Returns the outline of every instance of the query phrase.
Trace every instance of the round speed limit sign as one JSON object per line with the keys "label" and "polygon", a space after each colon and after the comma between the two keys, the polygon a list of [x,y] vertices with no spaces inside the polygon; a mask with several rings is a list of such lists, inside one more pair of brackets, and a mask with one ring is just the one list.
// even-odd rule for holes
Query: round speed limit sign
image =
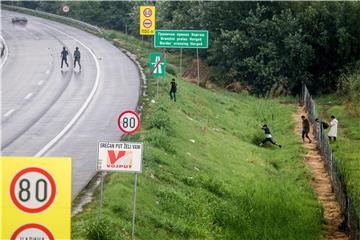
{"label": "round speed limit sign", "polygon": [[68,13],[70,11],[70,7],[68,5],[64,5],[62,9],[64,13]]}
{"label": "round speed limit sign", "polygon": [[146,17],[151,17],[152,13],[152,10],[150,8],[146,8],[145,10],[144,8],[143,15]]}
{"label": "round speed limit sign", "polygon": [[45,227],[41,225],[33,223],[31,223],[22,226],[15,231],[12,235],[10,239],[10,240],[27,239],[36,239],[51,240],[55,240],[55,239],[52,233]]}
{"label": "round speed limit sign", "polygon": [[120,115],[118,118],[118,126],[120,130],[127,134],[131,134],[138,130],[140,126],[140,119],[137,113],[133,111],[128,110],[120,114]]}
{"label": "round speed limit sign", "polygon": [[40,168],[34,167],[29,167],[31,168],[26,168],[17,173],[13,178],[10,185],[10,193],[11,199],[16,206],[20,209],[28,213],[38,213],[48,208],[53,202],[55,198],[56,194],[56,185],[54,180],[52,176],[46,171]]}

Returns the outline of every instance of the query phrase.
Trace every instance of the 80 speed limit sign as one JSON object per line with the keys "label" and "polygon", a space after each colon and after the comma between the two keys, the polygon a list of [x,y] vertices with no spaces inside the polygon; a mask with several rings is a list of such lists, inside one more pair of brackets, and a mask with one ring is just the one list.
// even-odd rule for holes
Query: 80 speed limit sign
{"label": "80 speed limit sign", "polygon": [[71,224],[72,162],[71,158],[67,157],[50,157],[0,156],[0,189],[2,193],[0,195],[0,239],[15,240],[32,240],[39,239],[43,240],[66,239],[71,239]]}
{"label": "80 speed limit sign", "polygon": [[118,118],[118,126],[120,130],[127,134],[131,134],[138,130],[140,126],[140,119],[137,113],[133,111],[128,110],[120,114],[120,115]]}
{"label": "80 speed limit sign", "polygon": [[56,194],[56,185],[54,180],[52,176],[46,171],[40,168],[34,167],[29,167],[31,168],[26,168],[17,173],[11,182],[10,189],[10,193],[11,199],[17,207],[25,212],[30,213],[38,213],[48,208],[53,202],[55,198]]}

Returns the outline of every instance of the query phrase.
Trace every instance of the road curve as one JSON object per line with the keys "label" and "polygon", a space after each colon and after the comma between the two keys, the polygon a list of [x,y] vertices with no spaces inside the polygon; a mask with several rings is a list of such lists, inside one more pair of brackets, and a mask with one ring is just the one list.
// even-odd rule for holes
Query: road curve
{"label": "road curve", "polygon": [[[118,49],[105,40],[75,28],[51,21],[26,15],[29,24],[23,25],[11,24],[11,18],[20,14],[1,10],[1,34],[8,46],[8,57],[2,68],[1,134],[2,142],[2,156],[70,156],[73,160],[73,169],[72,194],[73,200],[84,186],[89,182],[96,172],[97,142],[101,140],[120,140],[121,134],[117,127],[117,117],[122,111],[136,108],[140,87],[140,77],[135,64]],[[65,67],[64,71],[60,71],[60,53],[64,45],[72,53],[77,45],[82,53],[81,61],[82,72],[72,66],[73,59],[69,59],[69,68]]]}

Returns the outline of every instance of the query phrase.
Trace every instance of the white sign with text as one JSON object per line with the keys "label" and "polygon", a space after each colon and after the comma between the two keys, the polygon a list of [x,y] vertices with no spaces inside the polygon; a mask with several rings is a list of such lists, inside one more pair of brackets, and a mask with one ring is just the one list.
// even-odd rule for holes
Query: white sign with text
{"label": "white sign with text", "polygon": [[133,172],[138,173],[142,171],[143,143],[139,142],[114,142],[100,141],[98,145],[98,152],[97,171],[108,171],[129,172]]}

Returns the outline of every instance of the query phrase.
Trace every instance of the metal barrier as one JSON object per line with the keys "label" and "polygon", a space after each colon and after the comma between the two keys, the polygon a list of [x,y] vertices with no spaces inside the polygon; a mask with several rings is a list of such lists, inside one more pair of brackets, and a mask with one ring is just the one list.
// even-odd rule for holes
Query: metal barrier
{"label": "metal barrier", "polygon": [[88,23],[84,22],[71,18],[58,15],[45,12],[37,10],[9,5],[3,4],[1,4],[1,8],[7,10],[25,13],[36,16],[38,16],[54,20],[61,22],[81,28],[95,34],[100,34],[101,36],[102,32],[101,29],[96,26],[92,25]]}
{"label": "metal barrier", "polygon": [[316,112],[315,103],[310,94],[306,86],[307,85],[303,85],[302,97],[302,101],[308,114],[308,118],[313,126],[314,134],[317,138],[318,146],[323,157],[325,161],[325,165],[330,176],[332,184],[333,189],[344,214],[346,226],[349,232],[349,235],[352,240],[360,240],[360,218],[357,212],[352,200],[347,191],[346,185],[344,177],[336,160],[335,155],[332,151],[328,138],[323,128],[322,124],[316,124],[315,120],[317,115]]}

